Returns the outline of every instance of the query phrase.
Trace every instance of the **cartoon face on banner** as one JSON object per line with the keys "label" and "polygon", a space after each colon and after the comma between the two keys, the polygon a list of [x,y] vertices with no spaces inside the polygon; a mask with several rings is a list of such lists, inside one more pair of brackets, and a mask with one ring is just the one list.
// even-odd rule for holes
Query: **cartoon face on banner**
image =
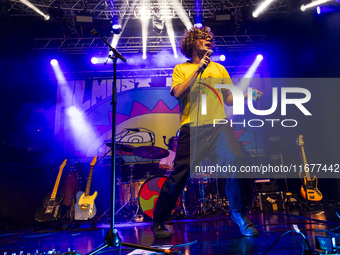
{"label": "cartoon face on banner", "polygon": [[[116,142],[121,141],[135,147],[144,146],[150,146],[153,142],[155,146],[166,148],[162,137],[165,136],[168,138],[175,135],[180,126],[179,107],[177,100],[170,95],[170,88],[164,87],[162,88],[140,88],[126,91],[118,94],[117,99],[116,132]],[[93,114],[98,111],[106,111],[107,115],[108,125],[96,125],[96,131],[99,140],[104,142],[110,140],[112,136],[111,123],[112,125],[112,111],[106,102],[104,107],[99,107]],[[90,156],[97,151],[90,149],[86,156]],[[99,149],[107,150],[101,146]]]}
{"label": "cartoon face on banner", "polygon": [[[153,142],[155,146],[166,148],[162,136],[169,138],[175,135],[180,126],[179,106],[177,100],[170,95],[170,87],[161,87],[157,88],[145,87],[125,91],[117,94],[116,125],[116,141],[121,141],[135,147],[142,146],[149,146]],[[110,148],[106,144],[111,143],[112,131],[112,107],[111,103],[112,98],[109,94],[101,100],[92,100],[91,106],[86,106],[85,100],[78,99],[78,106],[69,106],[57,107],[57,117],[61,116],[65,119],[62,124],[63,130],[58,134],[65,146],[71,153],[75,153],[79,157],[92,157],[95,155],[104,155]],[[74,92],[73,98],[85,98],[86,94],[86,88],[80,88],[87,86],[77,82],[73,86],[81,89],[69,89],[68,90]],[[77,93],[81,95],[74,95]]]}

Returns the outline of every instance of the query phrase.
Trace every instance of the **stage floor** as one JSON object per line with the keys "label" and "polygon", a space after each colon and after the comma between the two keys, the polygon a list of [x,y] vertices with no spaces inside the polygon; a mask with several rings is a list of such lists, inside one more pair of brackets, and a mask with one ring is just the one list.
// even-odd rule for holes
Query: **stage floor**
{"label": "stage floor", "polygon": [[[210,215],[195,219],[186,219],[174,220],[167,225],[172,234],[171,240],[155,240],[151,231],[149,222],[131,223],[117,223],[115,226],[123,242],[149,246],[158,246],[169,247],[173,250],[179,251],[183,254],[262,254],[285,232],[293,229],[295,223],[306,238],[311,248],[315,250],[315,236],[321,236],[336,237],[337,243],[340,236],[329,231],[340,225],[340,220],[332,208],[317,208],[312,211],[302,210],[295,210],[288,212],[253,212],[250,217],[257,227],[260,233],[258,237],[243,237],[239,231],[238,226],[230,221],[228,215]],[[95,249],[103,243],[104,238],[110,227],[110,223],[102,223],[91,228],[89,224],[85,222],[78,227],[65,230],[54,230],[50,229],[38,230],[38,225],[33,228],[11,231],[6,233],[2,232],[0,236],[0,253],[14,254],[35,254],[46,254],[53,249],[58,253],[63,253],[69,250],[82,254],[86,254]],[[267,254],[301,254],[304,240],[300,234],[291,232],[283,236],[270,250]],[[134,249],[122,247],[122,254],[152,254],[144,252],[133,253]],[[119,254],[117,248],[107,248],[100,252]]]}

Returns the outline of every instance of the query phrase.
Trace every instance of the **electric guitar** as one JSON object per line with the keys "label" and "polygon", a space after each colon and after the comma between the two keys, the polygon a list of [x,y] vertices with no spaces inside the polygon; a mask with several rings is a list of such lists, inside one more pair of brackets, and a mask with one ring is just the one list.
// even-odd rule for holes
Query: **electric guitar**
{"label": "electric guitar", "polygon": [[94,166],[97,160],[97,156],[96,155],[90,163],[91,167],[89,173],[88,179],[85,192],[80,191],[76,193],[75,215],[75,220],[87,220],[93,218],[96,214],[96,207],[94,203],[94,201],[96,198],[98,194],[96,190],[93,195],[89,196],[90,191],[90,187],[92,179],[93,171]]}
{"label": "electric guitar", "polygon": [[[317,187],[318,180],[317,179],[315,175],[312,180],[310,177],[309,171],[305,171],[305,175],[301,187],[300,193],[303,198],[308,200],[311,201],[319,201],[323,198],[322,194]],[[304,135],[300,135],[297,139],[297,145],[301,147],[302,158],[304,167],[304,171],[307,164],[307,162],[304,149],[304,141],[302,140],[303,136]]]}
{"label": "electric guitar", "polygon": [[64,199],[64,195],[63,194],[58,198],[56,198],[56,196],[61,177],[62,173],[67,161],[67,159],[65,159],[61,165],[59,169],[58,175],[53,189],[52,194],[51,196],[48,195],[45,197],[43,205],[39,208],[35,215],[35,220],[39,222],[48,222],[55,221],[59,219],[61,215],[60,205],[62,200]]}

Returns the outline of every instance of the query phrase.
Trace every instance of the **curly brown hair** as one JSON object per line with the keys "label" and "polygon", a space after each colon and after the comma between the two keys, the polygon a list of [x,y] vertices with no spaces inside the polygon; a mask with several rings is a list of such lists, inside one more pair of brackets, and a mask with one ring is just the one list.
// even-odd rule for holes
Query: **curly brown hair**
{"label": "curly brown hair", "polygon": [[192,50],[195,46],[197,38],[198,39],[209,39],[212,41],[211,43],[211,47],[213,47],[216,45],[213,43],[213,38],[214,34],[212,33],[210,28],[206,26],[205,26],[201,28],[193,27],[190,29],[185,31],[185,37],[181,40],[180,45],[181,52],[188,58],[191,59],[192,55]]}

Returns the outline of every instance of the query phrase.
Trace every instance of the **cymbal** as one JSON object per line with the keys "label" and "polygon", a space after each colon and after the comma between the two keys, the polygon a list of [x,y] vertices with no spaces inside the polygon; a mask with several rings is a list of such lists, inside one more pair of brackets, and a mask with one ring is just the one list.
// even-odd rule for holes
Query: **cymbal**
{"label": "cymbal", "polygon": [[[133,155],[133,153],[132,153],[135,147],[131,146],[132,145],[128,145],[120,144],[116,143],[116,153],[114,154],[119,155]],[[112,143],[106,143],[107,146],[111,148],[112,148]]]}
{"label": "cymbal", "polygon": [[154,159],[159,159],[167,157],[169,154],[169,152],[165,149],[159,147],[151,146],[143,146],[133,149],[133,154],[135,154],[135,155],[143,158]]}

